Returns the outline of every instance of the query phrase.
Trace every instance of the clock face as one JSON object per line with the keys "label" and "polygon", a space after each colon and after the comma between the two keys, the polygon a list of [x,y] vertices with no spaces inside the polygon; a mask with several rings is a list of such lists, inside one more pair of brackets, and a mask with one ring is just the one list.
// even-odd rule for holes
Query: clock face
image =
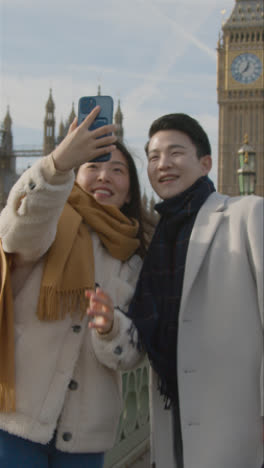
{"label": "clock face", "polygon": [[248,84],[254,82],[261,75],[262,69],[262,65],[260,59],[255,55],[251,53],[243,53],[234,59],[231,65],[231,69],[232,77],[237,81],[244,84]]}

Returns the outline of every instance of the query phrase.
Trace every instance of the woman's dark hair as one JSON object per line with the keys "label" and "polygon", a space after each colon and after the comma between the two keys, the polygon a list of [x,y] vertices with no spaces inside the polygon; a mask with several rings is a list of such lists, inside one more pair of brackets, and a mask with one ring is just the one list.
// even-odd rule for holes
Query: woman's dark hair
{"label": "woman's dark hair", "polygon": [[140,242],[139,254],[143,257],[146,252],[146,243],[144,238],[143,221],[141,198],[140,186],[136,166],[134,160],[132,156],[124,144],[117,140],[114,144],[115,144],[116,148],[120,151],[126,160],[128,165],[130,184],[130,193],[131,199],[129,203],[125,203],[121,210],[123,214],[130,218],[134,218],[138,221],[139,225],[138,237]]}

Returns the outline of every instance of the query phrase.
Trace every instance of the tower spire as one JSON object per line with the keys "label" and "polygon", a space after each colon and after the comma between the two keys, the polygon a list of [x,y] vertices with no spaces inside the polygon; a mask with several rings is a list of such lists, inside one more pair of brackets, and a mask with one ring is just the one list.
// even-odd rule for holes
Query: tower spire
{"label": "tower spire", "polygon": [[115,115],[114,120],[117,127],[116,133],[118,140],[122,142],[123,140],[124,131],[123,126],[123,114],[121,110],[120,101],[119,99],[118,102],[118,106]]}
{"label": "tower spire", "polygon": [[46,112],[44,120],[44,129],[43,150],[43,154],[46,155],[48,154],[54,149],[55,145],[55,117],[54,113],[55,109],[55,106],[52,95],[52,90],[50,87],[49,97],[46,104]]}
{"label": "tower spire", "polygon": [[9,106],[7,106],[7,110],[3,123],[1,131],[2,134],[1,139],[1,150],[5,156],[11,156],[11,155],[13,151],[13,145],[12,124],[12,120],[10,114],[10,110]]}

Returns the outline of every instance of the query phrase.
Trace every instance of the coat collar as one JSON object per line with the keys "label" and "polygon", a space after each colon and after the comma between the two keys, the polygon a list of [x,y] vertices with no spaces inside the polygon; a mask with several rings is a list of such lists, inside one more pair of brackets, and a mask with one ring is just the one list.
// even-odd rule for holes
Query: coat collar
{"label": "coat collar", "polygon": [[206,201],[199,211],[193,227],[188,249],[186,261],[183,287],[180,311],[180,316],[183,314],[187,299],[191,290],[193,284],[217,229],[224,213],[227,201],[229,197],[225,195],[222,195],[217,192],[213,192]]}

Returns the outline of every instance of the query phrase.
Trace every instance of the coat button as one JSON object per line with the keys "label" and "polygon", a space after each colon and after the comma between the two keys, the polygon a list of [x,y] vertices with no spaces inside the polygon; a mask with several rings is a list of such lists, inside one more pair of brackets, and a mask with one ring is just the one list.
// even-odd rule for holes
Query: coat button
{"label": "coat button", "polygon": [[70,432],[66,432],[64,433],[63,433],[62,437],[65,442],[67,442],[71,440],[72,438],[72,434]]}
{"label": "coat button", "polygon": [[32,180],[31,182],[30,180],[29,185],[30,190],[33,190],[36,186],[36,185]]}
{"label": "coat button", "polygon": [[72,325],[73,332],[78,333],[81,331],[81,326],[79,325],[74,325],[73,327]]}
{"label": "coat button", "polygon": [[75,380],[71,380],[68,386],[69,389],[72,390],[77,390],[78,386],[78,384]]}
{"label": "coat button", "polygon": [[114,352],[116,355],[121,355],[121,354],[123,350],[121,346],[119,345],[115,347]]}

